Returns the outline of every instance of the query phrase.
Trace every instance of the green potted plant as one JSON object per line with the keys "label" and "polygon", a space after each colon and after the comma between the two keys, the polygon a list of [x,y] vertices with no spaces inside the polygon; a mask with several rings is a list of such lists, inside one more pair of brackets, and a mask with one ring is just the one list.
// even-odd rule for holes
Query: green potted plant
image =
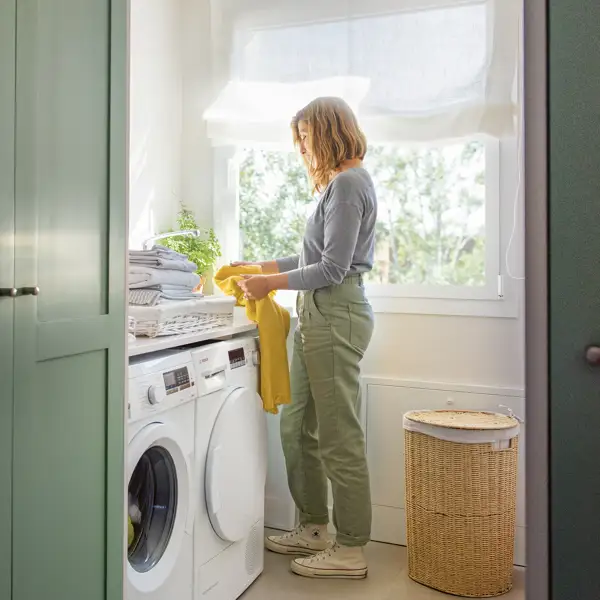
{"label": "green potted plant", "polygon": [[[205,231],[204,237],[182,236],[174,236],[161,241],[163,245],[188,257],[190,261],[194,262],[198,267],[196,273],[201,277],[201,282],[195,291],[202,292],[207,279],[217,260],[221,255],[221,247],[213,229],[211,228]],[[182,204],[181,208],[177,216],[177,222],[178,230],[197,230],[201,229],[198,225],[192,212]]]}

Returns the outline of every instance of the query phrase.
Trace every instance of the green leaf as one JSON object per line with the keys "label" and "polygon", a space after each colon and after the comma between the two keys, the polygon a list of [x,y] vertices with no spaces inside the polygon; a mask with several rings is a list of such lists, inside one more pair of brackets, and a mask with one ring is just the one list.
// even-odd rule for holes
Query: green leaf
{"label": "green leaf", "polygon": [[[203,237],[183,236],[175,236],[161,241],[162,245],[187,256],[187,257],[198,266],[196,273],[201,276],[205,276],[214,268],[216,261],[222,254],[221,246],[213,229],[203,230],[199,227],[193,214],[183,203],[177,217],[177,222],[178,230],[199,230],[203,231]],[[171,229],[165,233],[174,231]]]}

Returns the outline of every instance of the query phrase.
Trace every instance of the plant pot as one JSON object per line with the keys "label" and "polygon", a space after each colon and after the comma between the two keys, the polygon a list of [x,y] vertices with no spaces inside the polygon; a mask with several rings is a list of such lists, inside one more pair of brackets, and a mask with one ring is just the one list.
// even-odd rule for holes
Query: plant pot
{"label": "plant pot", "polygon": [[199,284],[194,288],[193,292],[198,293],[203,293],[204,287],[206,283],[206,277],[201,275],[201,279]]}

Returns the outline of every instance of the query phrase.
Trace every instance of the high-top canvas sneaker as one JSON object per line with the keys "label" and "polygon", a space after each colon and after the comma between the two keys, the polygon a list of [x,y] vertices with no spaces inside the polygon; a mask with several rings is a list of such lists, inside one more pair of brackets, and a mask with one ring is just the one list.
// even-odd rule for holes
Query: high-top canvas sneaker
{"label": "high-top canvas sneaker", "polygon": [[291,566],[292,571],[298,575],[311,578],[354,579],[363,579],[367,576],[368,568],[362,547],[349,547],[336,545],[318,554],[305,558],[298,558],[292,561]]}
{"label": "high-top canvas sneaker", "polygon": [[319,553],[329,548],[333,545],[328,535],[326,525],[301,525],[291,532],[280,536],[270,536],[266,538],[265,547],[269,550],[276,553],[289,555],[308,556]]}

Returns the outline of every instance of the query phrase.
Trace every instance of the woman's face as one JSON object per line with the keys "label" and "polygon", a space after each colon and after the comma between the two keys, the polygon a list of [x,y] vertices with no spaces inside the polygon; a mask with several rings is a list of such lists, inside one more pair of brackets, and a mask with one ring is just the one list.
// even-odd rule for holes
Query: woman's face
{"label": "woman's face", "polygon": [[309,132],[309,127],[307,122],[301,120],[298,124],[298,129],[300,144],[300,151],[303,157],[307,164],[312,164],[312,148],[310,143]]}

